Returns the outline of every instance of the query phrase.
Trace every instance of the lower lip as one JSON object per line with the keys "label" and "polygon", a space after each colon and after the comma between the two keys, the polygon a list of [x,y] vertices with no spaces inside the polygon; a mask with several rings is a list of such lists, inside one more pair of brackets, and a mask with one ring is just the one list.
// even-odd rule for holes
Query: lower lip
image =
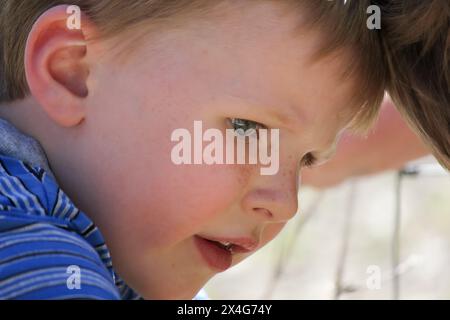
{"label": "lower lip", "polygon": [[230,268],[232,264],[232,254],[228,250],[220,248],[215,244],[201,237],[195,236],[194,239],[196,245],[201,255],[206,262],[212,269],[220,271],[224,271]]}

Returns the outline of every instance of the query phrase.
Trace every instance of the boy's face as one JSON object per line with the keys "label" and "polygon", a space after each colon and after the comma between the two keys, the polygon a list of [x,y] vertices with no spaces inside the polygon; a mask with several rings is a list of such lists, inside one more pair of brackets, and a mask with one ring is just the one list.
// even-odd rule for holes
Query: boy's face
{"label": "boy's face", "polygon": [[[294,29],[298,24],[298,12],[290,13],[270,3],[230,10],[212,23],[199,24],[195,19],[178,30],[153,34],[134,51],[132,58],[120,62],[107,52],[100,57],[100,44],[93,43],[87,54],[89,96],[84,98],[85,110],[84,121],[76,127],[62,128],[58,135],[59,146],[70,144],[69,150],[50,152],[50,161],[63,187],[78,206],[94,220],[102,232],[111,251],[114,267],[120,276],[146,298],[191,298],[215,274],[227,266],[227,255],[215,251],[199,238],[214,239],[233,239],[251,251],[232,253],[233,266],[271,240],[297,211],[300,161],[310,151],[320,159],[328,156],[338,135],[352,117],[347,107],[352,95],[352,84],[339,79],[344,56],[322,60],[314,64],[309,61],[318,46],[319,36],[313,32],[295,36]],[[261,175],[259,165],[175,165],[170,156],[175,143],[170,140],[174,129],[186,128],[193,134],[194,120],[202,121],[204,128],[230,129],[229,118],[247,119],[280,130],[279,172],[274,175]]]}

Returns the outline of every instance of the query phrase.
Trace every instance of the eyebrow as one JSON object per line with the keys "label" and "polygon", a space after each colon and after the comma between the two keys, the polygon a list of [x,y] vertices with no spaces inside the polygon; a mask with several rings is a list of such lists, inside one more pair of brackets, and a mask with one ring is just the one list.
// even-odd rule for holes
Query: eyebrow
{"label": "eyebrow", "polygon": [[336,155],[337,151],[337,147],[335,146],[333,146],[330,150],[324,153],[325,154],[321,156],[323,157],[321,157],[323,161],[327,161],[334,157]]}
{"label": "eyebrow", "polygon": [[[337,148],[342,132],[342,130],[336,137],[329,147],[323,151],[315,152],[317,151],[310,152],[310,156],[312,157],[312,163],[314,164],[318,163],[327,162],[335,156],[337,152]],[[277,109],[272,106],[268,106],[269,108],[268,112],[273,116],[280,122],[290,127],[296,122],[292,121],[290,117],[286,114]],[[296,108],[295,106],[291,106],[290,111],[295,114],[298,122],[303,124],[306,120],[305,117],[304,112],[302,112],[300,108]]]}
{"label": "eyebrow", "polygon": [[278,108],[275,106],[270,106],[270,105],[266,107],[268,108],[263,108],[269,113],[271,117],[276,119],[279,123],[283,124],[288,128],[293,131],[295,127],[305,123],[306,121],[304,114],[301,111],[294,107],[288,109],[292,112],[287,113],[280,110],[282,108]]}
{"label": "eyebrow", "polygon": [[[256,99],[249,98],[234,94],[226,94],[233,99],[237,99],[244,103],[244,104],[248,106],[252,106],[260,108],[266,111],[270,116],[274,118],[280,123],[285,125],[290,128],[294,127],[294,124],[298,123],[302,124],[306,122],[306,117],[302,109],[293,105],[288,105],[284,108],[280,108],[280,105],[275,104],[266,104],[262,103]],[[288,113],[281,111],[285,109],[289,110]],[[294,118],[296,120],[291,120]]]}
{"label": "eyebrow", "polygon": [[[249,105],[254,106],[261,107],[272,116],[277,119],[280,123],[284,124],[288,127],[292,128],[294,123],[306,123],[307,120],[304,113],[301,108],[292,105],[288,108],[291,113],[295,115],[296,121],[291,120],[292,117],[282,111],[274,105],[270,105],[261,104],[257,101],[236,95],[229,94],[228,96],[241,101]],[[322,152],[312,152],[310,153],[313,158],[313,162],[324,162],[329,160],[334,157],[337,151],[337,146],[340,139],[340,134],[339,134],[329,148]]]}

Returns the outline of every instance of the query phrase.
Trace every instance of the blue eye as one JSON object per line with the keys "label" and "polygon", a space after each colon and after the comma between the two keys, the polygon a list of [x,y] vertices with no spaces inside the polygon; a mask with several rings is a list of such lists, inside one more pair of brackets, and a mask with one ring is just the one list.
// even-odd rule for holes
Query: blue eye
{"label": "blue eye", "polygon": [[233,129],[237,134],[242,135],[249,136],[255,133],[260,129],[265,128],[265,126],[259,123],[254,121],[237,118],[230,118],[229,120]]}

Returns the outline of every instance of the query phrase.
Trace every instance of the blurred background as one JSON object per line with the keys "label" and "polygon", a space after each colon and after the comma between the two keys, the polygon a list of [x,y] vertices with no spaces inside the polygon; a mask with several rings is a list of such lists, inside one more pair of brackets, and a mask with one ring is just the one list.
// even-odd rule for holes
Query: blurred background
{"label": "blurred background", "polygon": [[276,239],[242,263],[212,279],[205,288],[210,299],[450,299],[450,206],[450,175],[439,166],[431,156],[409,163],[401,170],[385,171],[379,174],[349,179],[334,187],[326,189],[303,187],[299,194],[300,212]]}

